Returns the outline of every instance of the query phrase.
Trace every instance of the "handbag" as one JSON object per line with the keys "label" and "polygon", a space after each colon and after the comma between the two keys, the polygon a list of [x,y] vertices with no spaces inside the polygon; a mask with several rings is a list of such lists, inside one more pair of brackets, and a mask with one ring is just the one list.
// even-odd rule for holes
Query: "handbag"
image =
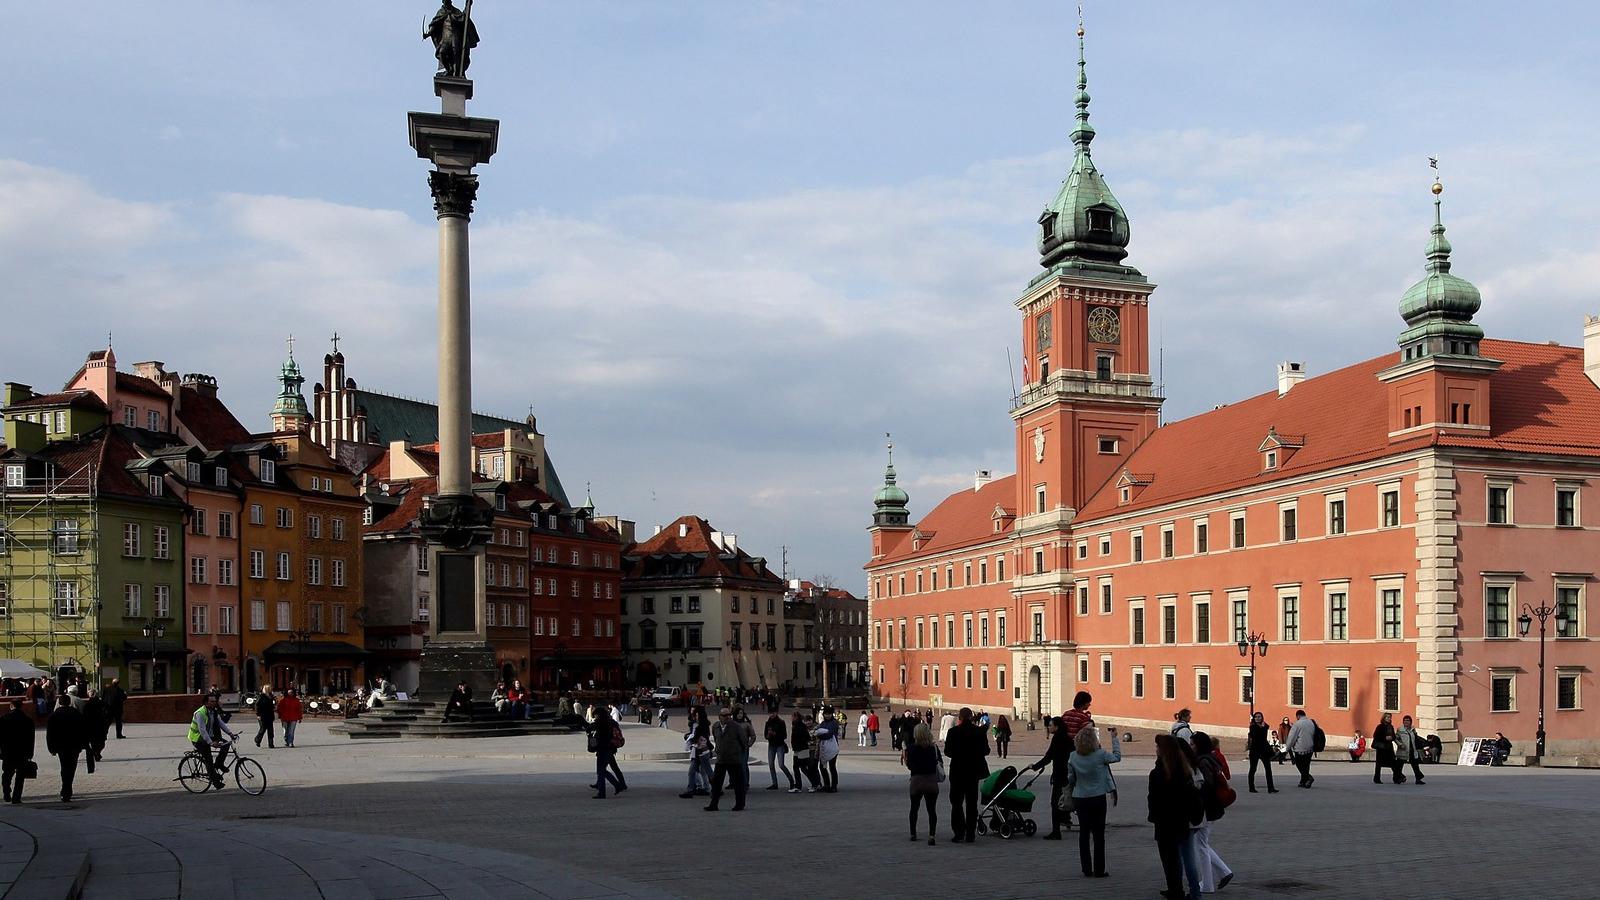
{"label": "handbag", "polygon": [[937,760],[937,780],[940,784],[946,782],[946,772],[943,758],[941,755]]}
{"label": "handbag", "polygon": [[19,770],[23,778],[32,779],[38,779],[38,766],[36,761],[30,759],[22,762]]}

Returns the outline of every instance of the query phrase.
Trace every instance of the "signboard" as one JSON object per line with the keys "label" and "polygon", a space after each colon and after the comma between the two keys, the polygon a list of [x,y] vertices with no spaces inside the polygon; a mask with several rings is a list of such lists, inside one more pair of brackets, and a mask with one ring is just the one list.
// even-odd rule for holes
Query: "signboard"
{"label": "signboard", "polygon": [[1495,751],[1495,743],[1493,739],[1465,739],[1456,765],[1477,766],[1487,766],[1492,765]]}

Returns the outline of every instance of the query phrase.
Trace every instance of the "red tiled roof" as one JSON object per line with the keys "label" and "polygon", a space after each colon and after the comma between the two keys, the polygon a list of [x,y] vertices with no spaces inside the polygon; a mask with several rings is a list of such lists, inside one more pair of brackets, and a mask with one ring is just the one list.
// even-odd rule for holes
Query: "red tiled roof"
{"label": "red tiled roof", "polygon": [[190,387],[180,387],[180,401],[177,419],[207,450],[222,450],[235,444],[248,443],[251,439],[251,434],[219,399]]}
{"label": "red tiled roof", "polygon": [[107,408],[97,395],[88,390],[78,389],[58,393],[38,395],[12,404],[8,409],[32,408],[63,405],[74,406],[107,412]]}
{"label": "red tiled roof", "polygon": [[[1388,435],[1388,393],[1377,373],[1398,362],[1398,353],[1389,353],[1299,383],[1281,397],[1274,390],[1161,427],[1125,463],[1126,470],[1147,473],[1151,483],[1129,503],[1119,506],[1114,477],[1099,488],[1080,511],[1079,520],[1134,510],[1297,476],[1431,445],[1511,451],[1600,456],[1600,390],[1584,374],[1581,348],[1486,339],[1481,344],[1482,356],[1505,363],[1491,375],[1490,436],[1423,435],[1391,444]],[[1303,444],[1276,470],[1264,473],[1258,448],[1270,429],[1305,439]]]}
{"label": "red tiled roof", "polygon": [[497,433],[473,434],[471,441],[473,447],[480,449],[496,449],[504,447],[504,432],[495,432]]}
{"label": "red tiled roof", "polygon": [[[753,557],[740,547],[731,558],[724,558],[712,537],[713,529],[707,521],[697,516],[690,515],[679,518],[651,538],[628,549],[626,556],[636,561],[644,557],[685,554],[704,557],[696,573],[696,578],[719,575],[777,581],[777,577],[764,565],[758,565]],[[680,526],[685,526],[684,534],[680,536]],[[625,561],[625,571],[629,568]]]}
{"label": "red tiled roof", "polygon": [[1015,475],[1008,475],[989,482],[976,490],[964,489],[948,496],[914,526],[925,536],[919,549],[913,550],[914,541],[908,537],[902,545],[902,550],[875,561],[873,565],[897,559],[925,556],[991,540],[995,537],[992,513],[997,505],[1011,511],[1015,501]]}
{"label": "red tiled roof", "polygon": [[116,373],[118,391],[139,393],[170,400],[170,395],[155,382],[142,376],[121,372]]}
{"label": "red tiled roof", "polygon": [[424,499],[429,495],[437,492],[437,481],[432,478],[424,478],[405,483],[405,492],[402,496],[401,503],[390,513],[364,529],[365,533],[382,533],[406,531],[419,519]]}

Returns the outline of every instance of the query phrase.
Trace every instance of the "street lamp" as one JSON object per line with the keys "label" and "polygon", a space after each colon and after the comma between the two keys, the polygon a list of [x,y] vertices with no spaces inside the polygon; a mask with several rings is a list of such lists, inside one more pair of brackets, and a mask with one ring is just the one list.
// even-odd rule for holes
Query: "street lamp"
{"label": "street lamp", "polygon": [[1247,637],[1239,640],[1237,644],[1237,648],[1240,655],[1249,659],[1250,682],[1249,701],[1252,721],[1255,713],[1254,698],[1256,683],[1256,657],[1264,658],[1267,654],[1269,645],[1265,635],[1252,632]]}
{"label": "street lamp", "polygon": [[1536,756],[1542,761],[1545,749],[1545,651],[1547,621],[1553,616],[1556,620],[1558,634],[1565,632],[1568,624],[1566,613],[1559,603],[1555,606],[1540,606],[1536,608],[1524,602],[1518,621],[1519,634],[1525,638],[1529,635],[1533,619],[1537,617],[1539,624],[1539,682],[1538,715],[1536,737]]}
{"label": "street lamp", "polygon": [[148,690],[153,694],[155,689],[155,676],[157,661],[157,641],[165,635],[165,624],[160,620],[152,618],[146,621],[141,628],[141,633],[151,641],[151,664]]}

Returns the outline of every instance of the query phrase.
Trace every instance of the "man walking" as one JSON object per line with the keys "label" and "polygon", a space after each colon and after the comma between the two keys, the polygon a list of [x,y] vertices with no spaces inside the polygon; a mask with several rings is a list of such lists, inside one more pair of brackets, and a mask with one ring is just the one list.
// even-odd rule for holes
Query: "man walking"
{"label": "man walking", "polygon": [[[53,712],[47,722],[46,735],[48,752],[58,757],[61,777],[61,798],[63,802],[71,802],[73,795],[73,786],[80,755],[89,745],[88,731],[82,714],[69,703],[64,703]],[[92,774],[94,770],[94,760],[92,754],[87,763],[87,770]]]}
{"label": "man walking", "polygon": [[764,736],[768,745],[768,762],[771,779],[769,790],[779,790],[777,775],[781,769],[788,782],[787,790],[790,794],[799,792],[794,776],[785,764],[785,759],[789,751],[787,726],[780,714],[774,708],[770,713],[764,727]]}
{"label": "man walking", "polygon": [[1303,709],[1296,712],[1294,725],[1290,729],[1286,747],[1301,775],[1298,787],[1310,789],[1315,779],[1310,773],[1311,759],[1315,751],[1315,735],[1317,728],[1315,721],[1307,716]]}
{"label": "man walking", "polygon": [[4,787],[4,801],[19,805],[22,801],[24,782],[31,772],[37,775],[33,760],[35,749],[35,725],[33,719],[23,711],[24,699],[12,699],[10,712],[0,718],[0,781]]}
{"label": "man walking", "polygon": [[1069,734],[1060,716],[1046,719],[1046,729],[1051,733],[1050,742],[1043,757],[1028,768],[1041,772],[1047,763],[1051,765],[1051,792],[1050,807],[1051,829],[1043,838],[1049,840],[1061,840],[1061,827],[1064,823],[1071,828],[1070,817],[1059,810],[1060,797],[1064,792],[1068,792],[1069,759],[1074,750],[1074,739]]}
{"label": "man walking", "polygon": [[878,736],[880,729],[880,722],[877,714],[874,709],[869,708],[867,716],[867,730],[869,734],[870,742],[870,746],[876,747],[878,743]]}
{"label": "man walking", "polygon": [[[81,711],[87,731],[89,759],[93,764],[103,760],[103,753],[111,723],[110,709],[96,691],[89,689]],[[90,771],[94,770],[91,764]]]}
{"label": "man walking", "polygon": [[124,709],[127,697],[126,691],[121,687],[119,679],[113,678],[103,694],[106,703],[109,708],[117,739],[124,739],[123,729],[124,717]]}
{"label": "man walking", "polygon": [[705,811],[717,811],[725,780],[731,779],[735,796],[733,811],[744,811],[747,789],[745,762],[750,745],[746,740],[747,731],[732,719],[732,711],[727,707],[722,707],[719,712],[719,720],[712,728],[712,740],[715,756],[715,766],[713,771],[710,804],[705,807]]}
{"label": "man walking", "polygon": [[869,721],[868,711],[864,710],[858,716],[857,726],[858,748],[865,748],[867,745],[867,737]]}
{"label": "man walking", "polygon": [[269,749],[275,748],[275,712],[276,704],[270,687],[263,687],[257,698],[255,706],[255,711],[259,724],[257,734],[254,739],[255,744],[259,749],[264,735],[267,740]]}
{"label": "man walking", "polygon": [[958,723],[947,731],[943,752],[949,761],[949,774],[953,841],[972,843],[975,839],[979,783],[988,773],[985,760],[990,750],[984,732],[973,723],[971,709],[963,706],[958,713]]}
{"label": "man walking", "polygon": [[282,724],[284,741],[287,748],[293,748],[295,744],[295,732],[298,724],[303,718],[303,705],[295,690],[290,688],[277,706],[277,716]]}

